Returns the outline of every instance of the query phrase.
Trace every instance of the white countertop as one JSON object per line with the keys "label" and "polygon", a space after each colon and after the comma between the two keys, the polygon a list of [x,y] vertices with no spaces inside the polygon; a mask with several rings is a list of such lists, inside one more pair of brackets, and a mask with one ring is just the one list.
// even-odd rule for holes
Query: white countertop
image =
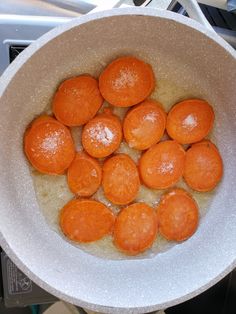
{"label": "white countertop", "polygon": [[202,1],[198,1],[198,2],[209,5],[223,9],[225,9],[226,11],[227,7],[227,0],[200,0]]}

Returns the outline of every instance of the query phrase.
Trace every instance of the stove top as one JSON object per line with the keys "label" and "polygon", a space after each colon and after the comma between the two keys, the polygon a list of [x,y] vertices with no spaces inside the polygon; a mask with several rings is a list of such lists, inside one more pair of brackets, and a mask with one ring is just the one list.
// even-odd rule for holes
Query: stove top
{"label": "stove top", "polygon": [[[96,7],[100,0],[50,0],[46,1],[40,0],[22,0],[8,0],[0,2],[0,75],[9,64],[29,45],[39,37],[54,27],[71,19],[79,16],[88,12]],[[51,303],[55,302],[56,298],[43,290],[35,284],[15,266],[6,254],[0,250],[1,257],[0,262],[0,314],[26,314],[32,312],[28,309],[23,307],[34,304]],[[168,309],[164,312],[168,314],[236,314],[236,270],[235,270],[227,276],[213,287],[200,295],[186,302]],[[219,1],[221,9],[215,7],[203,4],[199,5],[210,23],[219,34],[236,49],[236,15],[223,9],[227,8]],[[162,4],[162,8],[167,8],[180,14],[187,15],[185,11],[176,1],[156,0],[151,0],[150,5],[155,7],[158,2]],[[140,5],[146,0],[125,0],[126,5]]]}

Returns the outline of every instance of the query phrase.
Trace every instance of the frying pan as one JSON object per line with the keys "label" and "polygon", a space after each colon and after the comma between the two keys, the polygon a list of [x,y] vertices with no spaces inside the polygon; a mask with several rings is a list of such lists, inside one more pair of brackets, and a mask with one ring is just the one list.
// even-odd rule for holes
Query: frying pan
{"label": "frying pan", "polygon": [[[85,15],[49,32],[24,51],[8,68],[1,78],[0,85],[0,229],[0,244],[16,265],[41,287],[62,299],[87,308],[108,313],[142,313],[171,306],[197,295],[217,282],[235,267],[236,247],[236,170],[236,53],[231,47],[214,33],[199,11],[196,1],[182,1],[191,16],[198,19],[203,25],[191,19],[169,12],[147,8],[132,8],[116,9]],[[37,202],[28,165],[22,150],[22,137],[27,124],[38,114],[43,111],[50,100],[59,82],[67,77],[86,72],[97,76],[107,63],[118,56],[127,54],[138,56],[153,65],[157,80],[166,79],[178,84],[190,91],[194,90],[194,95],[206,99],[213,105],[216,117],[214,131],[215,139],[224,160],[224,176],[209,206],[208,212],[201,220],[197,232],[187,241],[173,247],[169,250],[149,258],[114,260],[93,256],[71,245],[54,232],[45,221]]]}

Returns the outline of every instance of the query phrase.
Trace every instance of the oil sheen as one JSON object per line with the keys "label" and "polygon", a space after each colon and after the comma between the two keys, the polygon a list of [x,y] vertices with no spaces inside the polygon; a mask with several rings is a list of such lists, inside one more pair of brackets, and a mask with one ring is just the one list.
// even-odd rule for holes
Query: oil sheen
{"label": "oil sheen", "polygon": [[[89,244],[79,244],[72,242],[65,237],[60,230],[58,222],[58,218],[60,210],[67,202],[75,197],[70,191],[67,184],[67,180],[65,175],[55,176],[44,175],[32,169],[32,175],[36,194],[39,205],[46,220],[50,227],[61,236],[64,240],[69,242],[73,245],[91,254],[102,258],[115,259],[119,259],[150,258],[156,254],[160,254],[165,251],[171,249],[176,243],[168,241],[158,235],[153,245],[150,249],[136,257],[129,257],[120,252],[113,244],[111,236],[107,236],[100,240]],[[172,82],[164,80],[159,80],[157,89],[152,93],[151,98],[160,102],[166,112],[176,103],[184,99],[198,97],[200,96],[194,91],[190,92]],[[191,190],[182,179],[175,187],[181,187],[190,192],[198,204],[200,213],[200,223],[206,213],[215,192],[201,193]],[[165,192],[162,190],[152,190],[142,185],[134,202],[144,202],[155,208],[159,202],[161,195]],[[137,164],[140,157],[141,152],[131,148],[123,141],[116,153],[127,153]],[[104,196],[102,187],[91,197],[101,202],[113,210],[116,215],[122,207],[110,203]],[[81,141],[81,127],[71,128],[77,151],[82,150]],[[119,108],[117,107],[112,110],[122,121],[127,111],[127,108]],[[105,102],[101,110],[109,105]],[[169,137],[165,134],[162,139],[166,139]],[[214,136],[212,133],[211,137],[214,142]],[[47,112],[50,113],[49,107]]]}

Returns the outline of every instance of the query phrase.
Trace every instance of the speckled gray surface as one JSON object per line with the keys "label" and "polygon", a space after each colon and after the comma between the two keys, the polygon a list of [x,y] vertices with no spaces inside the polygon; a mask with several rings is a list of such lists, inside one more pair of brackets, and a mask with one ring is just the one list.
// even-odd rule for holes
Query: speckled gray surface
{"label": "speckled gray surface", "polygon": [[[205,290],[222,278],[235,266],[236,248],[236,198],[234,188],[236,184],[235,166],[236,162],[236,91],[235,87],[236,75],[236,53],[220,38],[197,23],[172,13],[151,9],[130,8],[108,11],[82,17],[51,31],[25,50],[5,72],[0,81],[0,201],[0,244],[18,266],[34,281],[48,291],[67,301],[91,309],[109,313],[142,313],[164,308],[186,300]],[[37,204],[27,163],[22,152],[22,138],[25,127],[33,117],[41,112],[50,99],[60,80],[66,77],[84,72],[91,72],[96,76],[107,62],[119,55],[128,53],[137,55],[151,63],[154,67],[158,78],[168,78],[187,88],[196,90],[213,104],[216,115],[216,139],[224,161],[224,178],[207,214],[202,221],[196,234],[190,239],[166,252],[149,259],[124,260],[120,261],[97,258],[78,249],[66,242],[48,227]]]}

